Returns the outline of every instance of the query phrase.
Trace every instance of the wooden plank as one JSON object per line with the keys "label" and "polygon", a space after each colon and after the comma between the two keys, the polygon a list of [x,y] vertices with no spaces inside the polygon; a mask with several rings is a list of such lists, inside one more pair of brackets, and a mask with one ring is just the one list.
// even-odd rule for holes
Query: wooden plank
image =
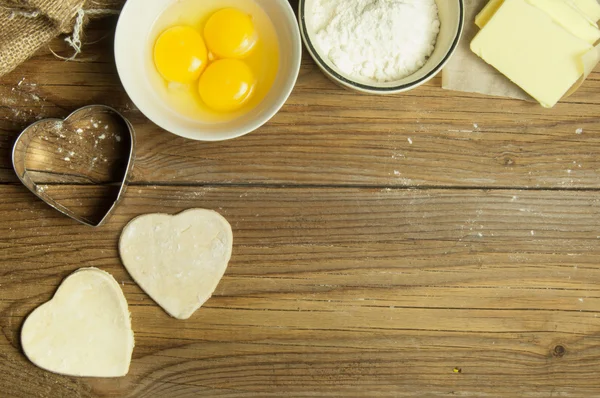
{"label": "wooden plank", "polygon": [[[271,122],[256,132],[240,139],[219,143],[201,143],[183,139],[167,133],[149,122],[132,104],[121,87],[113,62],[111,39],[115,18],[95,23],[88,32],[89,44],[78,62],[63,62],[46,50],[0,80],[0,182],[16,182],[10,166],[10,148],[19,131],[36,119],[46,117],[63,117],[79,107],[94,103],[108,104],[125,113],[135,125],[139,137],[138,156],[134,179],[139,183],[214,184],[229,183],[412,187],[481,187],[596,188],[600,163],[600,125],[597,121],[597,106],[600,102],[600,74],[595,71],[575,95],[549,111],[534,104],[441,90],[439,78],[409,93],[387,97],[357,95],[339,88],[325,78],[305,52],[298,84],[287,104]],[[69,55],[63,41],[58,39],[49,46],[62,55]]]}
{"label": "wooden plank", "polygon": [[[133,186],[107,226],[97,229],[78,225],[44,205],[19,185],[0,185],[0,330],[0,383],[11,396],[219,396],[228,397],[251,396],[436,396],[445,395],[502,397],[516,395],[527,397],[586,397],[600,395],[596,378],[600,356],[600,265],[600,202],[596,192],[578,191],[346,189]],[[18,334],[24,318],[34,307],[49,299],[64,276],[83,266],[96,266],[111,272],[123,286],[132,313],[136,344],[130,375],[118,380],[77,379],[53,375],[35,368],[21,355]],[[134,216],[148,212],[178,212],[191,206],[218,209],[233,225],[235,241],[233,260],[214,297],[188,321],[172,320],[135,285],[120,264],[116,246],[120,229]],[[96,188],[61,186],[53,193],[75,207]],[[13,383],[25,374],[30,383]]]}

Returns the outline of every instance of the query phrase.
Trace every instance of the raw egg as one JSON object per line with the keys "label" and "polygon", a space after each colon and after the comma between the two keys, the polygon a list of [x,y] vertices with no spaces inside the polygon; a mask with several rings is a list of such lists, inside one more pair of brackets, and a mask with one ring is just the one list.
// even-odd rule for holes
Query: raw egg
{"label": "raw egg", "polygon": [[247,14],[235,8],[224,8],[214,13],[208,20],[204,28],[204,37],[208,47],[213,54],[219,58],[241,58],[247,56],[253,49],[257,41],[257,35],[251,17]]}
{"label": "raw egg", "polygon": [[231,58],[216,61],[209,65],[205,72],[201,76],[199,82],[199,90],[200,96],[207,106],[216,111],[225,112],[229,112],[234,111],[242,107],[250,98],[254,90],[255,82],[255,78],[252,71],[242,60]]}
{"label": "raw egg", "polygon": [[149,74],[150,82],[157,94],[173,112],[180,116],[208,123],[226,122],[240,117],[252,111],[267,96],[277,77],[280,63],[279,40],[271,19],[255,0],[179,0],[173,2],[159,17],[155,23],[149,38],[150,55],[148,64],[151,69]]}
{"label": "raw egg", "polygon": [[185,84],[190,83],[198,79],[200,75],[206,66],[208,57],[206,47],[203,39],[199,32],[193,28],[188,26],[175,26],[164,31],[157,39],[154,49],[154,62],[159,72],[167,81]]}

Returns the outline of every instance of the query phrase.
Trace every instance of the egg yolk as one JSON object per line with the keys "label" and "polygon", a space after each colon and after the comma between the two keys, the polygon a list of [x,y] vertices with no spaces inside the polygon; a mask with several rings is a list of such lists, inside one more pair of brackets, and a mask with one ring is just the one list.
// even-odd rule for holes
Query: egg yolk
{"label": "egg yolk", "polygon": [[237,59],[222,59],[214,62],[208,66],[200,78],[199,83],[199,93],[201,98],[208,107],[216,111],[229,112],[240,109],[251,97],[253,93],[256,80],[254,74],[245,62]]}
{"label": "egg yolk", "polygon": [[160,35],[155,44],[154,51],[154,61],[157,69],[164,79],[171,82],[176,82],[184,84],[188,84],[194,82],[200,75],[205,68],[207,64],[208,57],[206,45],[200,33],[191,27],[187,26],[176,26],[166,30]]}
{"label": "egg yolk", "polygon": [[219,58],[242,58],[248,55],[254,47],[257,41],[257,34],[251,17],[248,15],[234,8],[225,8],[214,13],[207,22],[204,29],[204,37],[210,52]]}

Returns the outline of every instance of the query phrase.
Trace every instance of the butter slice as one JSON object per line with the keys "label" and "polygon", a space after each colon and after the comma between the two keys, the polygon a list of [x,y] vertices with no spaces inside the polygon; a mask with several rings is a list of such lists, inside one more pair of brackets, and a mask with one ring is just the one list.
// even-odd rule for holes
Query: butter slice
{"label": "butter slice", "polygon": [[481,30],[485,26],[503,4],[505,0],[490,0],[486,5],[475,18],[475,23]]}
{"label": "butter slice", "polygon": [[550,15],[557,23],[576,36],[593,45],[600,39],[600,31],[597,26],[592,25],[587,17],[571,6],[563,0],[526,0],[530,3]]}
{"label": "butter slice", "polygon": [[553,107],[584,73],[581,57],[593,47],[588,43],[576,37],[554,22],[551,17],[525,0],[505,0],[503,5],[471,42],[471,50],[506,76],[546,107]]}
{"label": "butter slice", "polygon": [[600,19],[600,5],[597,0],[564,0],[573,5],[579,10],[586,15],[594,22],[598,22]]}

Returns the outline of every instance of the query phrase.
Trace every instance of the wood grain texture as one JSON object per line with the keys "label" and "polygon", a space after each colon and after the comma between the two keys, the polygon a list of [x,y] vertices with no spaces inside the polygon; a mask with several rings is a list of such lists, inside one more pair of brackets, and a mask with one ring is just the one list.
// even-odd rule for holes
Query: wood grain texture
{"label": "wood grain texture", "polygon": [[[305,52],[298,84],[290,99],[277,116],[265,126],[246,137],[221,143],[192,142],[169,134],[152,124],[136,110],[120,86],[112,55],[112,33],[116,20],[109,18],[96,23],[88,33],[88,41],[97,43],[86,46],[79,62],[63,62],[47,51],[32,59],[10,75],[0,78],[0,181],[15,182],[8,156],[12,143],[19,131],[40,117],[64,117],[80,106],[97,103],[113,106],[131,119],[139,136],[138,159],[134,179],[140,183],[209,184],[228,182],[239,184],[296,184],[362,186],[478,187],[597,188],[599,176],[600,143],[597,118],[600,101],[600,74],[595,71],[575,95],[551,110],[530,103],[441,90],[439,77],[410,93],[385,97],[359,95],[341,89],[325,78]],[[49,46],[63,55],[69,54],[60,39]]]}
{"label": "wood grain texture", "polygon": [[[272,121],[247,137],[220,143],[198,143],[178,138],[153,125],[136,109],[120,86],[111,53],[115,17],[94,22],[87,28],[85,50],[76,63],[58,60],[50,51],[69,57],[70,53],[61,37],[0,82],[0,392],[6,397],[443,397],[600,397],[600,192],[598,188],[600,160],[600,73],[595,71],[576,94],[550,111],[529,103],[441,90],[439,78],[410,93],[388,97],[362,96],[345,91],[328,81],[305,53],[298,84],[287,104]],[[95,103],[109,104],[126,115],[136,127],[138,146],[132,185],[108,225],[95,229],[79,225],[44,204],[17,182],[10,163],[10,151],[17,134],[31,122],[48,117],[64,117],[79,107]],[[119,379],[87,379],[58,376],[36,368],[23,356],[18,336],[26,315],[53,295],[62,279],[78,268],[92,266],[111,272],[121,284],[130,306],[136,342],[130,375]],[[189,321],[175,321],[159,308],[129,277],[118,258],[117,243],[122,227],[135,216],[150,212],[175,213],[191,207],[213,208],[229,219],[234,231],[234,252],[229,268],[215,294]],[[36,177],[53,196],[84,214],[95,212],[98,196],[115,185],[114,178],[100,175],[91,180],[42,173]]]}
{"label": "wood grain texture", "polygon": [[[12,396],[43,395],[50,383],[52,394],[94,396],[323,396],[509,396],[518,388],[520,397],[570,396],[577,397],[600,395],[600,386],[595,381],[600,355],[600,279],[599,198],[596,192],[530,191],[343,189],[338,188],[132,187],[110,224],[98,230],[80,226],[53,211],[20,186],[1,186],[0,225],[1,323],[2,384],[26,371],[37,383],[10,385]],[[120,380],[77,379],[51,375],[34,367],[20,353],[18,335],[21,321],[33,308],[50,298],[62,278],[82,266],[94,266],[111,272],[122,285],[131,307],[136,343],[130,375]],[[235,239],[233,260],[214,297],[188,321],[172,320],[135,285],[119,263],[116,244],[120,230],[132,217],[149,212],[175,213],[194,206],[218,210],[232,223]],[[62,186],[55,194],[75,206],[97,188]]]}

